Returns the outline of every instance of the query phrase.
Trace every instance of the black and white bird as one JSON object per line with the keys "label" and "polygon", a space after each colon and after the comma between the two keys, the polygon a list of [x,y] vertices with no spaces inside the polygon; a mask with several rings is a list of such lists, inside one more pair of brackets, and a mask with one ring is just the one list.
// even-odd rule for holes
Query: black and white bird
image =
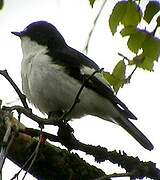
{"label": "black and white bird", "polygon": [[[29,24],[23,31],[17,32],[11,32],[20,38],[23,55],[23,59],[21,65],[22,89],[28,100],[38,108],[42,112],[48,114],[52,112],[56,113],[65,112],[70,108],[73,103],[78,92],[84,81],[84,77],[89,77],[94,72],[100,69],[96,63],[83,54],[67,45],[63,37],[53,25],[45,21],[39,21]],[[137,119],[124,103],[115,96],[111,88],[103,78],[100,73],[96,73],[85,85],[85,87],[80,95],[80,101],[68,115],[68,119],[80,118],[86,115],[92,115],[119,125],[123,128],[131,135],[145,148],[149,150],[153,150],[153,145],[146,137],[129,119]]]}

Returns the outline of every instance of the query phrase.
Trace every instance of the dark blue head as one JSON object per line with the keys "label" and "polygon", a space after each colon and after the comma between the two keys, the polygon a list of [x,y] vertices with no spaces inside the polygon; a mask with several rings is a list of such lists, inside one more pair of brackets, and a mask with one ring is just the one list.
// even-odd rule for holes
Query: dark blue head
{"label": "dark blue head", "polygon": [[49,23],[45,21],[36,21],[38,22],[34,22],[27,26],[23,31],[19,32],[11,32],[15,35],[21,37],[25,36],[30,37],[31,40],[36,42],[41,45],[45,45],[49,47],[50,48],[52,48],[52,45],[54,48],[58,47],[56,48],[62,47],[66,45],[65,41],[63,37],[56,28],[56,27]]}

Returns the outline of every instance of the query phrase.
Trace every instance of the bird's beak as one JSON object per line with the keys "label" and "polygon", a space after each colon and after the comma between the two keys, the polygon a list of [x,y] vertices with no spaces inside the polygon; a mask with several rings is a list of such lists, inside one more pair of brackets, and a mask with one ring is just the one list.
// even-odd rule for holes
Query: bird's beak
{"label": "bird's beak", "polygon": [[22,33],[20,32],[10,32],[13,34],[19,37],[21,37]]}

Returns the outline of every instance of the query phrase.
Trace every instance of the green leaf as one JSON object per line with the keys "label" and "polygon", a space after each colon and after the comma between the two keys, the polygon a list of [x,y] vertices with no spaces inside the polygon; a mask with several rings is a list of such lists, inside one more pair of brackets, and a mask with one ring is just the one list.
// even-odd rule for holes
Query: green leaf
{"label": "green leaf", "polygon": [[130,35],[130,36],[127,43],[129,49],[136,54],[138,53],[139,49],[143,48],[142,47],[142,45],[146,37],[146,32],[142,30],[137,30],[137,32]]}
{"label": "green leaf", "polygon": [[93,6],[96,0],[89,0],[91,6],[93,9]]}
{"label": "green leaf", "polygon": [[114,69],[113,70],[112,75],[117,78],[118,76],[121,80],[121,78],[124,79],[125,75],[125,70],[126,64],[125,66],[124,60],[120,60],[116,65]]}
{"label": "green leaf", "polygon": [[106,81],[112,86],[113,86],[114,82],[114,78],[111,76],[113,75],[108,72],[103,72],[103,76]]}
{"label": "green leaf", "polygon": [[149,1],[149,3],[147,5],[145,10],[143,19],[149,24],[156,13],[160,11],[160,3],[157,1]]}
{"label": "green leaf", "polygon": [[141,21],[142,13],[140,8],[134,1],[130,0],[128,0],[127,7],[125,14],[121,22],[124,26],[137,26],[140,21]]}
{"label": "green leaf", "polygon": [[160,57],[160,39],[156,38],[151,34],[150,33],[146,33],[146,35],[145,39],[142,44],[143,53],[141,53],[141,54],[134,57],[133,60],[130,61],[130,65],[135,64],[139,67],[149,71],[153,71],[154,62]]}
{"label": "green leaf", "polygon": [[122,2],[118,2],[114,7],[111,14],[109,19],[109,23],[110,29],[113,35],[114,35],[117,30],[117,27],[121,21],[126,11],[127,6],[127,2],[125,1],[120,1]]}
{"label": "green leaf", "polygon": [[0,10],[3,8],[4,2],[3,0],[0,0]]}
{"label": "green leaf", "polygon": [[109,72],[104,72],[103,75],[104,77],[109,83],[113,88],[116,93],[117,93],[120,88],[123,87],[123,86],[125,82],[125,76],[126,66],[124,62],[124,60],[122,60],[118,62],[113,71],[111,75]]}
{"label": "green leaf", "polygon": [[124,62],[124,60],[122,60],[118,62],[114,69],[112,73],[113,78],[114,76],[115,81],[113,85],[113,87],[116,93],[117,93],[120,88],[123,87],[123,86],[125,82],[125,76],[126,66]]}
{"label": "green leaf", "polygon": [[114,35],[117,30],[117,26],[121,23],[125,26],[137,26],[140,21],[141,21],[142,13],[140,8],[134,1],[130,0],[127,1],[129,2],[125,1],[121,1],[117,3],[114,7],[111,15],[110,16],[109,20],[109,24],[112,34]]}
{"label": "green leaf", "polygon": [[153,37],[152,34],[147,34],[147,35],[144,42],[143,43],[142,48],[144,52],[145,57],[146,57],[152,60],[152,61],[154,60],[158,60],[158,59],[160,55],[160,39]]}
{"label": "green leaf", "polygon": [[143,63],[143,62],[145,58],[144,53],[140,53],[142,54],[137,55],[131,60],[128,62],[128,65],[134,65],[138,66]]}
{"label": "green leaf", "polygon": [[121,33],[122,37],[130,35],[136,32],[137,30],[138,29],[134,26],[127,26],[123,28],[120,33]]}
{"label": "green leaf", "polygon": [[147,57],[145,57],[142,63],[137,66],[144,69],[144,70],[153,71],[154,62],[153,59],[151,59]]}

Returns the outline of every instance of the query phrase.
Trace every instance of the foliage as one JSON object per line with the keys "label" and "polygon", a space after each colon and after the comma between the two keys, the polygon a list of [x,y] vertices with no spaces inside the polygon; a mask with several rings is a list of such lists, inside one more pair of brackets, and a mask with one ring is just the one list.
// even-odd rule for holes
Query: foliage
{"label": "foliage", "polygon": [[[121,1],[117,3],[114,7],[111,16],[110,14],[109,23],[110,29],[113,35],[117,32],[117,28],[120,24],[122,27],[120,33],[122,37],[128,36],[128,40],[127,45],[130,51],[134,53],[135,54],[133,58],[129,60],[127,59],[128,64],[124,66],[131,65],[141,68],[145,69],[143,70],[153,71],[154,63],[156,60],[157,62],[160,55],[160,40],[157,36],[156,38],[155,35],[157,29],[160,25],[160,16],[158,16],[156,22],[156,26],[153,30],[152,32],[146,31],[147,27],[143,28],[145,29],[141,29],[138,27],[143,25],[144,21],[149,24],[148,25],[153,21],[154,16],[160,11],[160,3],[156,1],[149,1],[144,11],[144,13],[142,10],[140,6],[137,2],[138,1],[129,0],[127,1]],[[109,74],[112,77],[106,76],[108,81],[112,85],[114,90],[117,92],[118,89],[123,86],[126,82],[124,79],[123,82],[120,78],[115,80],[116,84],[111,81],[113,74]],[[125,76],[124,73],[123,76]],[[116,67],[114,70],[115,71]]]}
{"label": "foliage", "polygon": [[146,9],[144,13],[144,20],[148,23],[150,23],[155,14],[160,10],[160,4],[156,1],[151,1],[147,4]]}
{"label": "foliage", "polygon": [[114,35],[117,30],[117,27],[120,23],[124,25],[125,27],[132,26],[134,27],[137,26],[141,19],[142,15],[141,11],[138,5],[133,1],[129,0],[128,2],[126,1],[122,1],[117,3],[113,9],[112,13],[109,20],[109,23],[112,34]]}
{"label": "foliage", "polygon": [[[129,50],[134,54],[133,58],[129,59],[123,56],[123,60],[120,60],[115,67],[112,73],[104,72],[104,77],[110,84],[113,88],[116,94],[120,88],[126,83],[128,78],[126,74],[126,67],[129,65],[145,69],[143,70],[153,71],[154,64],[158,59],[160,55],[160,39],[154,35],[160,25],[160,16],[156,15],[160,12],[160,3],[157,1],[149,1],[143,12],[140,6],[140,2],[143,0],[134,1],[136,0],[124,0],[116,3],[113,9],[109,19],[109,26],[113,36],[117,31],[118,26],[122,27],[121,28],[120,33],[122,37],[128,37],[127,45]],[[150,24],[150,23],[154,22],[154,18],[156,18],[156,25],[154,29],[150,32],[147,30]],[[138,28],[144,26],[144,23],[148,25],[144,28]],[[90,2],[93,7],[94,1],[90,1]],[[127,63],[124,62],[125,58],[127,61]],[[133,71],[135,71],[135,67],[134,69]],[[123,66],[122,64],[123,61]]]}
{"label": "foliage", "polygon": [[106,81],[108,81],[110,85],[112,85],[116,93],[117,93],[120,87],[124,87],[123,86],[125,82],[125,75],[126,67],[124,61],[125,60],[120,60],[115,67],[112,73],[106,72],[103,73],[104,78],[108,80]]}

